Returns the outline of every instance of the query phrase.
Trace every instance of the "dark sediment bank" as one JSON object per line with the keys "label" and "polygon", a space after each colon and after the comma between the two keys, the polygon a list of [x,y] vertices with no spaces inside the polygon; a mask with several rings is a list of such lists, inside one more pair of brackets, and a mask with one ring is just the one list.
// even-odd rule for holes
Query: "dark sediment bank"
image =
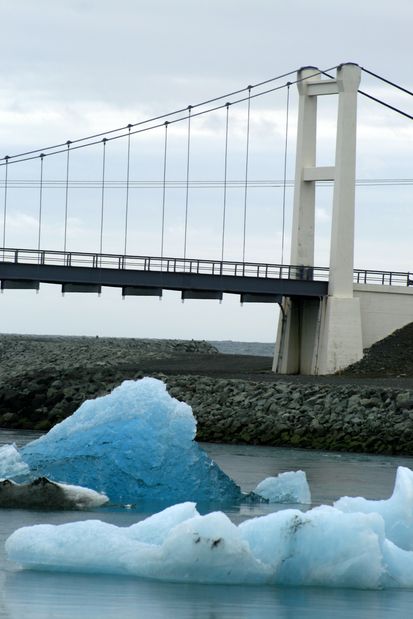
{"label": "dark sediment bank", "polygon": [[413,377],[413,322],[397,330],[387,337],[372,345],[365,353],[363,359],[347,368],[344,373],[346,376],[355,376],[394,377]]}
{"label": "dark sediment bank", "polygon": [[389,357],[387,364],[393,368],[386,377],[373,370],[357,373],[351,369],[343,375],[326,377],[276,376],[271,371],[271,359],[267,357],[219,354],[207,342],[105,338],[44,337],[1,335],[0,340],[0,427],[46,430],[72,413],[85,399],[103,395],[125,379],[135,379],[147,375],[160,377],[167,383],[170,393],[191,405],[198,422],[198,439],[203,441],[268,445],[393,454],[413,454],[413,370],[408,377],[395,373],[398,362],[397,346],[392,345],[394,360]]}

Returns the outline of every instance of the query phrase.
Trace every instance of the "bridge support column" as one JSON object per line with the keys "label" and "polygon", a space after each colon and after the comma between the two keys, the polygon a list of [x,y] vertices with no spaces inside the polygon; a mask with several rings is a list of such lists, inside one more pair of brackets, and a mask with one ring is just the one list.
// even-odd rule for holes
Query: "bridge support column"
{"label": "bridge support column", "polygon": [[[314,220],[315,182],[319,180],[334,180],[333,208],[330,253],[330,274],[328,296],[321,300],[285,299],[279,324],[273,370],[280,373],[331,374],[360,359],[362,355],[361,313],[358,299],[353,297],[355,181],[357,94],[360,77],[360,68],[354,64],[345,64],[338,67],[336,79],[329,81],[314,77],[314,69],[309,68],[303,69],[298,73],[300,95],[297,144],[291,264],[308,267],[314,266]],[[319,167],[315,166],[316,141],[315,102],[317,95],[338,94],[338,110],[335,167]]]}
{"label": "bridge support column", "polygon": [[277,336],[273,372],[287,374],[315,374],[314,368],[317,366],[319,332],[320,328],[320,320],[323,300],[307,298],[299,299],[285,299],[280,318]]}

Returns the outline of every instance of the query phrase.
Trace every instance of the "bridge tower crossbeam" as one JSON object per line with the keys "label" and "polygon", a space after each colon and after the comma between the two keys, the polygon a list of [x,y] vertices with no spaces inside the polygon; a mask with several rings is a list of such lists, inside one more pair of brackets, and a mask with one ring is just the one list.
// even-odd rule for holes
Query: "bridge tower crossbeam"
{"label": "bridge tower crossbeam", "polygon": [[[331,374],[360,359],[362,355],[361,313],[359,300],[353,294],[355,191],[356,141],[357,95],[361,71],[358,65],[349,62],[338,67],[335,79],[322,78],[315,67],[304,67],[298,73],[299,104],[292,234],[291,263],[308,268],[310,273],[314,263],[315,223],[315,185],[317,181],[326,180],[333,181],[334,187],[330,251],[330,272],[328,296],[318,299],[299,299],[285,298],[279,322],[273,370],[278,373]],[[317,120],[317,96],[338,95],[338,105],[335,165],[330,167],[316,166]]]}

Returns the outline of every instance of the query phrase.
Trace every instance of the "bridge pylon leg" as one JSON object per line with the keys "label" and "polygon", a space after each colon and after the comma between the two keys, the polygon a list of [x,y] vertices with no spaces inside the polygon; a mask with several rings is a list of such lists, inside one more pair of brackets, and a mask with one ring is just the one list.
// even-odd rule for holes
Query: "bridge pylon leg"
{"label": "bridge pylon leg", "polygon": [[[326,179],[334,182],[333,208],[330,250],[330,269],[328,295],[325,299],[285,298],[280,316],[273,370],[280,373],[331,374],[362,358],[362,343],[361,314],[359,300],[353,296],[355,191],[357,95],[361,71],[358,65],[348,63],[337,68],[336,80],[321,79],[314,68],[308,67],[300,70],[298,74],[299,105],[291,257],[291,265],[314,267],[314,239],[315,183]],[[316,96],[338,94],[338,107],[335,167],[316,167]]]}
{"label": "bridge pylon leg", "polygon": [[318,299],[299,299],[295,298],[285,300],[279,322],[274,360],[273,371],[277,373],[288,374],[315,374],[318,362],[320,330],[323,307],[323,301]]}

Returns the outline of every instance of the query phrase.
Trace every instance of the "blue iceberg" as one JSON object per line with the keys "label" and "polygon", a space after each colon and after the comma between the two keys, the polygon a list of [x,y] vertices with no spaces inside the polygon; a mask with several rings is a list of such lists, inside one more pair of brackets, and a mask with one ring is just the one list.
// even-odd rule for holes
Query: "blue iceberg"
{"label": "blue iceberg", "polygon": [[196,431],[196,422],[190,406],[171,397],[162,381],[151,378],[145,378],[138,381],[125,381],[108,395],[84,402],[74,414],[53,428],[45,435],[22,448],[20,454],[24,463],[28,465],[32,477],[46,477],[54,481],[86,487],[106,494],[113,504],[154,503],[164,506],[183,501],[195,501],[202,504],[229,504],[240,500],[243,496],[239,487],[217,466],[194,440]]}

